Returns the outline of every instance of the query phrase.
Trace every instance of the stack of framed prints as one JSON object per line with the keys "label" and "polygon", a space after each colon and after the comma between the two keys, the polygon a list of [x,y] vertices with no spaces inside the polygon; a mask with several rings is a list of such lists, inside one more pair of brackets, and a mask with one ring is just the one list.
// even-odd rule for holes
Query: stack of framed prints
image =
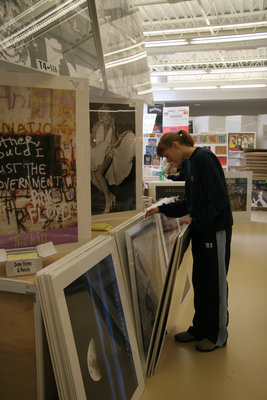
{"label": "stack of framed prints", "polygon": [[114,236],[117,247],[121,267],[126,289],[126,292],[128,296],[131,307],[131,311],[133,311],[133,300],[131,287],[130,274],[128,257],[126,241],[125,232],[133,226],[143,220],[145,216],[145,212],[140,212],[119,225],[115,227],[109,231],[109,235]]}
{"label": "stack of framed prints", "polygon": [[114,237],[109,236],[100,236],[37,273],[37,281],[48,342],[60,399],[79,399],[83,400],[91,398],[120,399],[139,399],[144,389],[144,380],[132,321],[129,317],[129,307]]}
{"label": "stack of framed prints", "polygon": [[[166,321],[165,320],[170,302],[176,272],[183,255],[183,246],[186,228],[180,229],[178,220],[173,219],[172,223],[162,215],[154,215],[136,224],[125,233],[129,263],[135,321],[137,336],[137,340],[144,373],[149,376],[153,373],[159,354],[159,346],[162,342],[162,337],[159,341],[161,330],[165,329]],[[165,246],[164,250],[163,242]]]}
{"label": "stack of framed prints", "polygon": [[164,256],[159,235],[157,222],[153,215],[136,224],[125,232],[130,273],[134,310],[134,315],[136,327],[137,340],[144,372],[146,368],[146,361],[149,353],[150,343],[159,302],[162,292],[166,272]]}
{"label": "stack of framed prints", "polygon": [[[180,269],[184,254],[189,244],[190,238],[188,225],[184,224],[176,238],[170,257],[162,294],[158,307],[157,314],[155,320],[153,334],[151,338],[149,358],[147,360],[147,364],[146,375],[151,377],[154,373],[158,363],[166,332],[166,327],[175,284],[176,280],[179,279],[180,281],[179,289],[180,293],[180,305],[183,301],[188,278],[187,268]],[[179,277],[176,275],[180,274]]]}

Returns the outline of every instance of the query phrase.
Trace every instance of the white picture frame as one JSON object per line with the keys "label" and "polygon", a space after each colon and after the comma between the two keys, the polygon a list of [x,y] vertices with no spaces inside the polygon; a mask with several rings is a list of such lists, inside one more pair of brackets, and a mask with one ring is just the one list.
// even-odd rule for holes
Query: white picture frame
{"label": "white picture frame", "polygon": [[166,265],[166,270],[169,261],[176,238],[179,233],[181,228],[179,223],[179,219],[177,218],[171,218],[166,216],[162,213],[159,213],[155,215],[155,216],[158,223],[160,235],[162,242]]}
{"label": "white picture frame", "polygon": [[166,333],[166,329],[171,303],[176,280],[179,280],[179,296],[178,309],[181,304],[183,296],[187,273],[187,267],[182,268],[182,263],[185,252],[188,247],[190,239],[189,226],[184,224],[176,238],[172,251],[171,257],[170,258],[167,272],[162,295],[155,323],[155,328],[151,344],[151,348],[150,357],[146,373],[148,377],[153,375],[158,364]]}
{"label": "white picture frame", "polygon": [[[89,244],[87,248],[83,247],[81,253],[75,257],[67,256],[67,261],[58,262],[56,266],[49,271],[38,274],[38,281],[42,288],[40,292],[43,299],[41,305],[45,311],[47,300],[54,309],[53,313],[54,317],[46,321],[46,327],[50,341],[56,339],[53,346],[54,350],[52,360],[55,368],[58,372],[58,379],[62,393],[65,387],[69,397],[61,398],[77,398],[84,400],[91,397],[127,399],[138,400],[144,389],[143,375],[132,321],[129,317],[129,307],[114,238],[106,235],[103,239],[96,241],[95,245]],[[47,310],[44,314],[44,319],[47,320]]]}
{"label": "white picture frame", "polygon": [[134,322],[133,299],[130,274],[129,260],[127,252],[127,248],[125,232],[133,226],[138,223],[145,219],[145,212],[141,212],[130,218],[116,227],[115,227],[108,232],[108,234],[114,237],[117,246],[118,254],[119,258],[126,289],[126,292],[128,296],[132,314],[133,320]]}
{"label": "white picture frame", "polygon": [[157,314],[158,306],[162,293],[165,276],[165,262],[157,225],[156,219],[152,215],[125,232],[130,271],[130,277],[131,281],[135,320],[137,336],[137,340],[143,369],[145,372],[146,366],[146,361],[150,350],[150,343],[153,332],[155,319]]}
{"label": "white picture frame", "polygon": [[180,197],[177,199],[181,199],[183,198],[185,182],[183,181],[176,181],[166,180],[164,181],[147,181],[148,189],[148,195],[153,198],[151,199],[155,202],[156,202],[163,198],[168,197]]}

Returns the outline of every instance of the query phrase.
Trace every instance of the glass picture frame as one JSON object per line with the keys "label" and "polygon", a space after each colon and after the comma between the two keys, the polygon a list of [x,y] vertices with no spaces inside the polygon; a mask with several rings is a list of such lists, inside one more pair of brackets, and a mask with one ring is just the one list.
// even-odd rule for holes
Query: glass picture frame
{"label": "glass picture frame", "polygon": [[[37,278],[38,283],[41,287],[40,293],[42,299],[41,306],[44,313],[44,318],[51,350],[54,368],[57,372],[57,382],[64,399],[69,398],[85,399],[98,396],[109,399],[138,399],[144,389],[143,375],[136,340],[134,328],[130,317],[128,300],[126,294],[118,256],[115,241],[111,236],[104,236],[81,248],[80,255],[78,249],[73,256],[67,255],[64,263],[64,258],[45,272],[40,273]],[[53,317],[46,318],[52,307]]]}

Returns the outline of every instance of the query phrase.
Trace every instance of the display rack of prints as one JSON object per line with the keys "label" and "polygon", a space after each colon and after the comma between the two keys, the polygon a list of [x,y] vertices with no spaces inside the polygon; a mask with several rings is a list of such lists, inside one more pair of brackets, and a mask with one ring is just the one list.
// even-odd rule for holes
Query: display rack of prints
{"label": "display rack of prints", "polygon": [[236,167],[243,167],[245,164],[245,151],[255,149],[256,145],[256,132],[237,132],[235,133],[228,133],[228,157],[229,161],[228,163],[230,168],[234,169]]}
{"label": "display rack of prints", "polygon": [[114,237],[116,243],[124,280],[126,288],[126,293],[128,297],[132,315],[134,322],[133,305],[133,300],[130,276],[129,262],[128,258],[126,241],[125,232],[133,226],[143,220],[145,216],[145,212],[141,212],[128,219],[116,227],[115,227],[108,232],[108,234]]}
{"label": "display rack of prints", "polygon": [[211,151],[216,155],[225,171],[228,170],[228,137],[226,133],[207,132],[209,133],[194,134],[192,135],[196,146],[202,147],[206,148]]}
{"label": "display rack of prints", "polygon": [[187,285],[188,273],[188,266],[186,263],[182,264],[183,257],[188,247],[190,239],[189,226],[186,224],[182,226],[180,233],[177,236],[173,247],[171,256],[169,260],[168,267],[161,298],[159,303],[158,310],[155,321],[155,326],[151,340],[149,358],[147,361],[147,366],[146,375],[151,377],[154,373],[158,363],[163,345],[164,340],[166,333],[166,327],[172,299],[174,287],[176,282],[178,283],[176,290],[179,292],[175,294],[177,302],[176,304],[179,308],[184,299],[185,287]]}

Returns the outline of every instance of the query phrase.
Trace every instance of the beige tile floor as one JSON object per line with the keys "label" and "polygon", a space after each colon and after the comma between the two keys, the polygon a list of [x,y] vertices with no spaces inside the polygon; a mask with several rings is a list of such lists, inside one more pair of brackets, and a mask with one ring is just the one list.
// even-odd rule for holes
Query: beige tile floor
{"label": "beige tile floor", "polygon": [[[211,353],[200,353],[195,351],[194,343],[184,344],[175,343],[173,336],[176,332],[186,330],[191,321],[193,313],[192,291],[183,307],[177,312],[176,296],[177,282],[174,291],[167,327],[168,334],[166,335],[158,365],[154,375],[145,381],[145,390],[140,400],[216,400],[267,400],[267,212],[261,211],[252,211],[251,221],[235,222],[233,230],[231,263],[228,276],[229,290],[229,309],[230,315],[228,344],[225,348],[217,350]],[[192,261],[190,251],[186,253],[183,263],[187,263],[190,269]]]}

